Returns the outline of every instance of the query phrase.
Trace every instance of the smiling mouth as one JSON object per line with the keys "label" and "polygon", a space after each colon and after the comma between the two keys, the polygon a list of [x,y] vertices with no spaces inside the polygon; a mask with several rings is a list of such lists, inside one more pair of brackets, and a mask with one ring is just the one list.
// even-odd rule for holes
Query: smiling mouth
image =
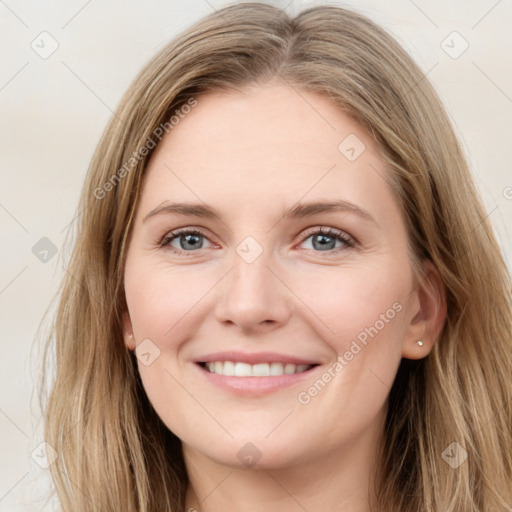
{"label": "smiling mouth", "polygon": [[318,365],[316,364],[306,364],[298,365],[290,363],[281,363],[277,362],[267,363],[250,364],[242,362],[224,361],[214,361],[210,362],[202,362],[198,363],[202,368],[209,372],[224,376],[247,377],[267,377],[287,375],[302,373],[307,371]]}

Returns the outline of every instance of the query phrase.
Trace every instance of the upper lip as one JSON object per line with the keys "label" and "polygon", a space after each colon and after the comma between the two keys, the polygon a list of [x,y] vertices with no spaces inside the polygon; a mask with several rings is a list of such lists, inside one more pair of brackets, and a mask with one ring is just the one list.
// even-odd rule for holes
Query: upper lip
{"label": "upper lip", "polygon": [[305,365],[314,365],[320,363],[317,361],[304,359],[299,357],[273,352],[247,353],[236,351],[223,351],[202,356],[196,359],[196,363],[203,363],[219,361],[224,361],[241,362],[253,365],[260,363],[268,363],[277,362],[286,364]]}

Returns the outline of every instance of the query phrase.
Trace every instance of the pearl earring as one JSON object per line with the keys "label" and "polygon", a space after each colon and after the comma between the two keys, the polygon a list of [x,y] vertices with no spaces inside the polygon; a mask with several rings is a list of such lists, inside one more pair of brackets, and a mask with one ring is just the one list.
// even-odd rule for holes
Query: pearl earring
{"label": "pearl earring", "polygon": [[129,336],[130,339],[133,339],[134,337],[133,333],[130,333]]}
{"label": "pearl earring", "polygon": [[423,341],[419,340],[418,342],[417,340],[417,345],[421,347],[423,346]]}

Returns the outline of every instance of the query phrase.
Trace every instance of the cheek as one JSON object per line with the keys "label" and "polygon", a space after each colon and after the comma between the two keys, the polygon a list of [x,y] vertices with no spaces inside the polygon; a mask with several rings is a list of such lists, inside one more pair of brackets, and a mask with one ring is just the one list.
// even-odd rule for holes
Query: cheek
{"label": "cheek", "polygon": [[[212,285],[212,276],[205,273],[200,270],[196,271],[177,266],[172,267],[164,262],[152,262],[145,258],[133,256],[127,259],[124,279],[127,304],[138,348],[145,347],[138,350],[138,369],[147,397],[167,427],[182,438],[186,438],[187,431],[194,428],[201,429],[200,425],[194,425],[194,414],[186,415],[190,410],[190,396],[187,391],[191,387],[183,375],[183,365],[180,359],[180,348],[200,324],[198,316],[202,310],[202,299]],[[147,362],[143,359],[145,351],[149,354]]]}
{"label": "cheek", "polygon": [[172,330],[179,325],[182,331],[184,323],[190,323],[201,310],[201,300],[214,285],[216,281],[210,272],[205,272],[197,267],[193,269],[177,266],[172,267],[164,263],[147,263],[135,260],[127,263],[125,274],[125,282],[126,298],[135,334],[139,338],[150,338],[160,345],[172,337]]}
{"label": "cheek", "polygon": [[[305,391],[304,402],[320,393],[323,403],[338,413],[355,408],[361,412],[363,408],[369,413],[378,409],[385,399],[393,382],[401,357],[401,349],[406,327],[406,301],[409,290],[408,274],[382,260],[379,265],[374,267],[368,266],[363,270],[355,268],[345,268],[314,277],[305,275],[299,293],[315,313],[318,325],[324,341],[333,350],[333,359],[323,380],[327,382],[328,391],[324,392],[323,383],[307,383],[317,388]],[[314,291],[307,292],[307,283],[315,283]]]}
{"label": "cheek", "polygon": [[372,266],[368,265],[364,268],[345,267],[317,270],[314,274],[302,272],[300,279],[295,279],[294,290],[316,315],[318,325],[323,325],[322,331],[338,354],[349,349],[351,342],[357,339],[363,344],[369,340],[379,336],[387,338],[396,343],[400,342],[398,334],[403,332],[405,319],[404,306],[409,290],[409,278],[406,272],[400,272],[391,262],[382,261]]}

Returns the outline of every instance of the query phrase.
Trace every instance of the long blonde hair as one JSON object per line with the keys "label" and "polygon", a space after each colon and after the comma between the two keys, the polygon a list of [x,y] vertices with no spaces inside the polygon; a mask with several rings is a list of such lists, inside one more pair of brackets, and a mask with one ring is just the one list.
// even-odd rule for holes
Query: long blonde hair
{"label": "long blonde hair", "polygon": [[[141,181],[158,132],[178,109],[210,90],[237,90],[278,77],[296,88],[321,92],[370,130],[390,168],[395,190],[407,224],[413,266],[422,258],[429,258],[439,270],[446,288],[447,320],[430,356],[415,362],[403,359],[390,394],[381,469],[376,487],[382,511],[419,512],[494,512],[512,506],[512,309],[510,277],[475,187],[464,156],[440,100],[417,65],[391,36],[366,18],[350,10],[332,6],[310,7],[292,18],[273,6],[257,3],[243,3],[226,7],[201,20],[162,49],[142,70],[127,91],[107,127],[93,156],[80,201],[75,245],[61,288],[59,307],[51,337],[46,344],[45,361],[55,356],[56,372],[45,406],[45,439],[60,455],[50,469],[63,512],[83,512],[92,510],[133,512],[182,511],[188,482],[179,439],[164,426],[149,402],[139,379],[135,356],[124,346],[121,315],[125,308],[123,276],[126,246],[140,192]],[[467,454],[467,460],[455,468],[447,462],[455,441]]]}

